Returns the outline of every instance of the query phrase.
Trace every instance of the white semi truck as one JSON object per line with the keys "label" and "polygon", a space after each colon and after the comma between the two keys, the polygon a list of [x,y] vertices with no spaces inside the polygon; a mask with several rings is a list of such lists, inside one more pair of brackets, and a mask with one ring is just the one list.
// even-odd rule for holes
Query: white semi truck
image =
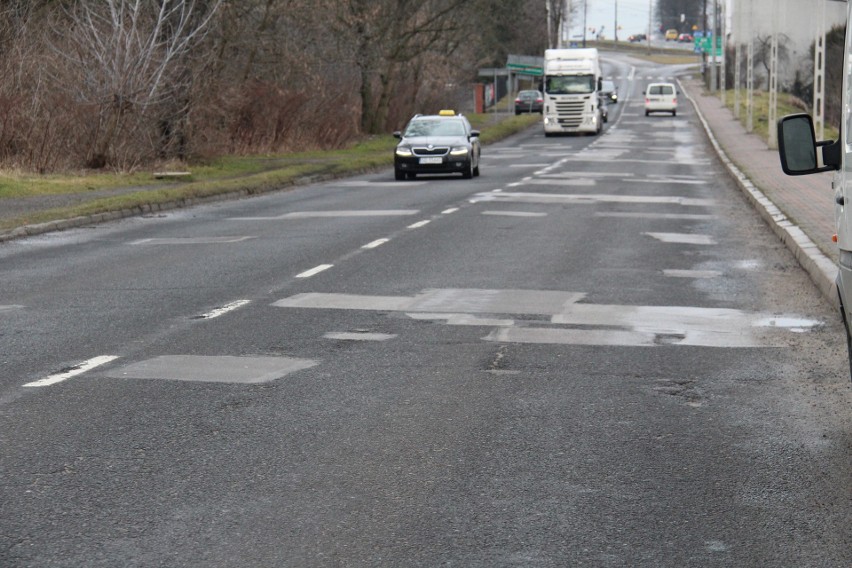
{"label": "white semi truck", "polygon": [[842,117],[840,127],[840,139],[835,141],[816,141],[812,116],[805,114],[797,114],[784,117],[778,123],[779,150],[783,171],[789,175],[805,175],[828,171],[835,171],[832,186],[834,190],[836,235],[839,252],[837,287],[850,357],[850,372],[852,372],[852,330],[849,325],[852,320],[852,3],[849,3],[847,15],[847,30],[844,54],[842,100]]}
{"label": "white semi truck", "polygon": [[588,49],[549,49],[545,51],[543,75],[544,110],[543,115],[544,131],[546,136],[561,133],[599,133],[602,128],[603,117],[599,97],[602,80],[598,50],[594,48]]}

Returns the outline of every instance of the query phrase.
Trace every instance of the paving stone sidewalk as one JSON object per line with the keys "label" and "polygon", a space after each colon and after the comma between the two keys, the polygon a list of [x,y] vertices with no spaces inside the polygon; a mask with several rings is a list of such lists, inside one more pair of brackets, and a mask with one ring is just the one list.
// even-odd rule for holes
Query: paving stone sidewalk
{"label": "paving stone sidewalk", "polygon": [[837,306],[837,297],[835,289],[837,247],[832,238],[835,232],[834,217],[834,195],[831,185],[832,173],[793,177],[783,174],[777,150],[770,150],[765,142],[755,134],[749,134],[730,109],[722,105],[720,97],[708,93],[700,80],[693,78],[680,81],[685,93],[693,103],[719,153],[740,186],[767,222],[791,250],[829,301]]}

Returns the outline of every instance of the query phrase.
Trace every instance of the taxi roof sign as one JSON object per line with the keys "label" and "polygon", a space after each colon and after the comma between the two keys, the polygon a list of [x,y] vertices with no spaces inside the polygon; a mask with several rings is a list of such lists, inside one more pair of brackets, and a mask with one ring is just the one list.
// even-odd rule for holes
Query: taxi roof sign
{"label": "taxi roof sign", "polygon": [[454,116],[457,114],[452,110],[446,109],[438,111],[439,116]]}

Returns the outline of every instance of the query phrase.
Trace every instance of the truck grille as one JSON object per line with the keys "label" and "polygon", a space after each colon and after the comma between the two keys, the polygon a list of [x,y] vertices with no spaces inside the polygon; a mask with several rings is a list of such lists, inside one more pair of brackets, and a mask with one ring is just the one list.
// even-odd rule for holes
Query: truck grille
{"label": "truck grille", "polygon": [[582,124],[585,101],[581,100],[577,101],[556,101],[556,107],[559,123],[564,126],[577,127]]}

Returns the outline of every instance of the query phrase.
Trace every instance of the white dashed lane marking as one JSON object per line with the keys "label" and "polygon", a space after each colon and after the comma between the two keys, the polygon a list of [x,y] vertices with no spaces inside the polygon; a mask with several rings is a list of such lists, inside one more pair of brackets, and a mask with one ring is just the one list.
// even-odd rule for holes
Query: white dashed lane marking
{"label": "white dashed lane marking", "polygon": [[316,275],[329,269],[334,266],[331,264],[323,264],[303,272],[297,275],[296,274],[296,278],[308,278]]}
{"label": "white dashed lane marking", "polygon": [[241,242],[256,238],[252,236],[224,236],[222,237],[196,237],[174,238],[152,238],[136,240],[131,243],[133,245],[186,245],[209,244],[225,244]]}
{"label": "white dashed lane marking", "polygon": [[99,356],[68,369],[40,380],[28,383],[23,385],[25,387],[41,387],[53,385],[62,382],[79,375],[117,359],[117,356]]}

